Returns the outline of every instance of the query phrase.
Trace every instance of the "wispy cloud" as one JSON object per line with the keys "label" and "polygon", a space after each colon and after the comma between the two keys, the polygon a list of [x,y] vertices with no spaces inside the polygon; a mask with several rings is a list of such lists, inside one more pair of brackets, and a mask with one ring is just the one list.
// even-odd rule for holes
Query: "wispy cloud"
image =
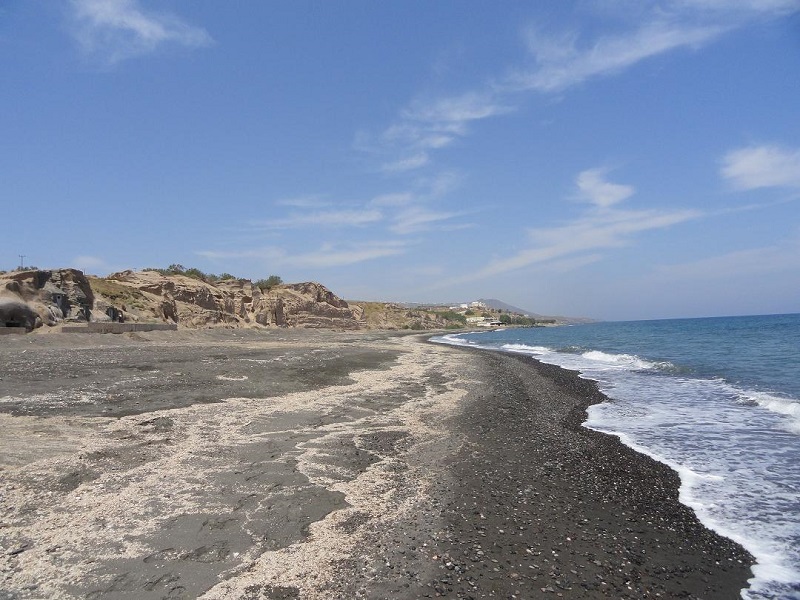
{"label": "wispy cloud", "polygon": [[535,29],[528,34],[528,45],[535,62],[534,68],[514,72],[505,84],[511,89],[544,92],[558,92],[592,78],[611,75],[622,71],[646,59],[682,48],[698,48],[722,34],[728,28],[717,25],[697,25],[691,26],[667,22],[653,22],[642,25],[634,31],[614,36],[605,36],[579,47],[577,35],[563,34],[555,38]]}
{"label": "wispy cloud", "polygon": [[412,233],[416,233],[433,229],[445,229],[452,230],[455,228],[463,228],[469,226],[464,224],[456,225],[443,225],[443,223],[448,221],[463,214],[458,212],[435,211],[419,206],[412,206],[396,214],[394,223],[391,225],[390,230],[395,233],[404,235]]}
{"label": "wispy cloud", "polygon": [[408,242],[398,241],[369,241],[357,243],[325,243],[312,252],[294,253],[281,247],[271,246],[230,252],[205,250],[196,253],[201,256],[213,260],[250,259],[267,262],[272,267],[329,268],[347,266],[390,256],[400,255],[406,252]]}
{"label": "wispy cloud", "polygon": [[[457,279],[445,283],[449,284],[484,279],[491,276],[537,265],[542,265],[558,269],[575,268],[601,260],[603,256],[601,251],[626,246],[632,243],[636,235],[648,231],[666,228],[701,216],[700,211],[692,210],[664,211],[660,210],[623,210],[613,206],[631,195],[634,188],[608,183],[599,178],[600,185],[587,186],[596,193],[594,205],[572,222],[548,228],[534,228],[528,230],[526,247],[513,255],[494,259],[485,266]],[[576,179],[576,184],[580,190],[582,184],[586,187],[586,173],[603,173],[602,168],[581,172]],[[612,186],[613,193],[603,190],[604,185]]]}
{"label": "wispy cloud", "polygon": [[[534,26],[527,30],[526,41],[534,64],[526,69],[517,69],[501,87],[506,85],[513,89],[548,93],[559,92],[594,78],[614,75],[648,59],[682,49],[697,50],[729,32],[755,21],[776,18],[800,10],[800,0],[668,0],[660,2],[636,4],[640,20],[628,31],[605,33],[593,38],[585,39],[578,30],[568,30],[555,34]],[[627,10],[622,2],[620,10]]]}
{"label": "wispy cloud", "polygon": [[383,172],[392,173],[415,170],[430,164],[430,152],[450,146],[454,141],[467,135],[469,123],[513,111],[514,107],[506,103],[492,90],[487,88],[484,92],[468,92],[460,95],[445,97],[417,99],[401,112],[399,120],[387,128],[370,148],[379,152],[393,154],[400,153],[401,158],[385,162],[382,166]]}
{"label": "wispy cloud", "polygon": [[[481,278],[526,267],[535,264],[547,262],[601,250],[629,245],[635,234],[650,230],[662,229],[700,216],[699,211],[689,210],[667,212],[651,210],[633,211],[621,211],[616,210],[598,214],[587,215],[575,222],[558,227],[533,229],[529,231],[529,241],[534,242],[532,246],[512,256],[495,260],[485,267],[475,273],[475,278]],[[593,256],[592,263],[598,259]]]}
{"label": "wispy cloud", "polygon": [[287,229],[320,227],[324,228],[361,226],[378,222],[384,218],[382,212],[376,209],[359,209],[355,210],[337,210],[302,213],[294,213],[285,218],[250,222],[252,227],[263,229]]}
{"label": "wispy cloud", "polygon": [[126,59],[151,53],[161,46],[167,44],[175,44],[186,47],[200,47],[209,45],[214,42],[208,32],[201,28],[190,25],[175,15],[143,10],[136,0],[72,0],[71,5],[74,22],[73,35],[85,53],[106,63],[112,65]]}
{"label": "wispy cloud", "polygon": [[395,173],[408,171],[418,169],[429,163],[429,156],[427,152],[420,151],[411,155],[389,162],[385,163],[381,166],[381,170],[388,173]]}
{"label": "wispy cloud", "polygon": [[675,0],[672,5],[679,8],[696,9],[719,12],[730,15],[739,13],[762,14],[769,16],[780,16],[800,10],[800,2],[796,0]]}
{"label": "wispy cloud", "polygon": [[305,195],[307,196],[302,196],[280,199],[274,202],[275,205],[282,206],[286,206],[298,208],[323,208],[331,205],[331,202],[327,200],[322,196],[318,195]]}
{"label": "wispy cloud", "polygon": [[[524,36],[528,51],[527,64],[506,67],[505,73],[475,86],[473,90],[450,95],[418,97],[399,113],[398,118],[378,136],[371,136],[360,132],[357,146],[385,158],[381,170],[393,174],[417,170],[432,164],[434,152],[447,148],[469,134],[472,123],[514,112],[530,93],[549,94],[563,93],[590,80],[616,75],[654,57],[682,50],[698,50],[730,32],[755,21],[776,18],[800,10],[800,0],[663,0],[650,3],[636,3],[636,16],[625,14],[598,35],[586,35],[579,25],[559,32],[534,26],[528,28]],[[624,4],[605,3],[602,8],[606,16],[625,10]],[[621,29],[620,23],[636,22]]]}
{"label": "wispy cloud", "polygon": [[415,101],[410,108],[406,109],[403,114],[404,118],[413,122],[434,124],[433,130],[439,132],[457,134],[464,131],[463,127],[470,122],[509,112],[514,109],[510,106],[504,105],[497,96],[489,91],[479,92],[469,92],[456,96],[435,99],[431,101]]}
{"label": "wispy cloud", "polygon": [[757,145],[734,150],[724,156],[720,172],[721,176],[732,184],[735,189],[744,190],[773,187],[800,189],[800,149],[792,149],[774,145]]}
{"label": "wispy cloud", "polygon": [[406,252],[406,243],[399,241],[379,241],[354,244],[327,244],[313,252],[288,256],[284,260],[285,264],[296,267],[319,268],[326,268],[347,266],[390,256],[396,256]]}

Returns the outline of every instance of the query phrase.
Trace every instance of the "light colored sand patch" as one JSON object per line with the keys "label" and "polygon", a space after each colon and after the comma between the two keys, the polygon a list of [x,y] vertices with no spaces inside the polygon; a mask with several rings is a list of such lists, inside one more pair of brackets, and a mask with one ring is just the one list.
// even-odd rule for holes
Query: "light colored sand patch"
{"label": "light colored sand patch", "polygon": [[[215,476],[232,467],[225,456],[249,444],[263,443],[286,427],[268,429],[269,419],[288,413],[351,414],[353,418],[324,425],[305,425],[294,449],[275,460],[293,460],[312,483],[343,493],[350,508],[334,512],[310,527],[310,538],[273,552],[254,547],[238,556],[238,566],[227,574],[231,577],[209,590],[203,598],[238,598],[249,585],[264,584],[299,587],[303,598],[324,598],[326,586],[335,578],[337,562],[345,558],[360,559],[359,532],[349,533],[341,525],[354,514],[363,514],[374,524],[388,523],[410,513],[426,496],[432,472],[423,460],[415,460],[442,442],[440,423],[456,409],[465,392],[461,384],[455,385],[454,352],[446,347],[427,346],[407,337],[382,342],[382,348],[404,352],[389,369],[351,373],[349,384],[266,399],[232,398],[218,404],[203,404],[110,420],[90,420],[0,416],[0,426],[17,436],[0,441],[16,448],[26,435],[35,435],[37,428],[52,433],[35,442],[42,454],[9,453],[0,485],[0,512],[2,516],[2,543],[6,550],[25,546],[24,552],[0,555],[0,569],[10,590],[38,586],[30,597],[69,597],[64,586],[84,584],[99,562],[125,557],[136,558],[161,549],[148,547],[144,540],[168,520],[190,514],[223,512],[229,509],[214,492]],[[415,445],[403,456],[381,460],[360,473],[327,463],[319,445],[329,437],[351,438],[388,428],[409,434]],[[423,386],[423,394],[397,401],[396,407],[369,410],[363,399],[383,399],[411,385],[420,385],[432,369],[445,373],[451,383]],[[76,488],[48,489],[65,474],[77,477]],[[158,429],[155,419],[169,419],[169,430]],[[315,441],[305,441],[311,431]],[[110,467],[102,467],[106,456]]]}
{"label": "light colored sand patch", "polygon": [[[447,444],[442,436],[441,421],[453,415],[466,392],[463,385],[456,385],[451,352],[441,353],[414,340],[400,339],[407,352],[389,372],[363,372],[353,377],[357,380],[344,396],[330,401],[345,401],[347,396],[367,392],[371,394],[387,392],[396,387],[398,382],[421,381],[432,368],[452,375],[444,391],[429,387],[423,397],[404,403],[380,416],[372,416],[348,423],[336,423],[325,428],[333,435],[348,433],[353,436],[379,430],[382,423],[391,423],[392,430],[398,431],[397,422],[402,423],[401,428],[414,438],[414,445],[403,457],[379,461],[354,479],[337,480],[337,470],[320,472],[318,460],[320,454],[314,447],[320,440],[299,445],[304,451],[299,460],[300,468],[312,480],[344,493],[350,508],[331,513],[325,519],[311,524],[311,538],[277,551],[264,553],[245,568],[244,572],[218,585],[201,597],[208,600],[240,598],[250,586],[297,587],[300,591],[300,597],[311,600],[330,598],[328,589],[335,580],[339,562],[349,559],[366,566],[369,549],[362,544],[362,531],[349,532],[343,525],[354,515],[365,516],[371,529],[390,527],[392,523],[413,516],[427,497],[432,480],[437,475],[431,469],[430,456]],[[402,461],[404,469],[396,468],[396,461]],[[418,460],[427,453],[427,459]]]}
{"label": "light colored sand patch", "polygon": [[92,430],[101,426],[107,420],[72,417],[59,417],[49,418],[22,416],[13,416],[0,413],[0,469],[18,468],[33,462],[53,459],[57,457],[70,455],[80,450],[83,438],[87,430]]}

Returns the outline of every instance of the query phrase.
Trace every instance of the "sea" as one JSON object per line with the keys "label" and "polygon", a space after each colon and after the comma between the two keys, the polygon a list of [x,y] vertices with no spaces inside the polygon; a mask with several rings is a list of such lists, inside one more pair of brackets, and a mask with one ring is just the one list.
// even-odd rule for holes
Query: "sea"
{"label": "sea", "polygon": [[541,361],[579,371],[582,377],[596,381],[610,401],[589,407],[586,427],[620,437],[625,444],[670,466],[681,476],[680,501],[694,510],[703,524],[742,545],[755,556],[754,576],[741,596],[746,599],[800,599],[800,314],[594,323],[552,327],[512,328],[444,335],[432,339],[436,342],[532,356]]}

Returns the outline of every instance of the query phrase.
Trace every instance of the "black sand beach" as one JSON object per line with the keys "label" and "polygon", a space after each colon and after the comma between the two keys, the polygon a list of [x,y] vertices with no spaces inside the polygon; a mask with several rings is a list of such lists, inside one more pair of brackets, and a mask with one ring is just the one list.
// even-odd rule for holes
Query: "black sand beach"
{"label": "black sand beach", "polygon": [[586,406],[605,399],[592,384],[567,371],[523,358],[440,346],[398,334],[278,330],[266,332],[220,331],[78,336],[61,335],[7,336],[0,346],[0,599],[33,598],[553,598],[737,598],[750,574],[751,557],[737,545],[702,527],[690,510],[677,503],[679,478],[670,469],[624,447],[614,438],[582,428]]}

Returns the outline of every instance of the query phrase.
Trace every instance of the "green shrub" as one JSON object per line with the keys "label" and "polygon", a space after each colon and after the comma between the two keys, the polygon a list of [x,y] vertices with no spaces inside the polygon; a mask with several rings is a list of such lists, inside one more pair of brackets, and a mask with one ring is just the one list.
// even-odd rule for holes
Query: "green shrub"
{"label": "green shrub", "polygon": [[449,311],[444,311],[436,312],[435,314],[444,319],[448,321],[455,321],[462,324],[466,324],[466,316],[457,312],[448,310]]}
{"label": "green shrub", "polygon": [[275,275],[271,275],[266,279],[260,279],[253,284],[262,291],[267,291],[283,283],[281,277]]}

